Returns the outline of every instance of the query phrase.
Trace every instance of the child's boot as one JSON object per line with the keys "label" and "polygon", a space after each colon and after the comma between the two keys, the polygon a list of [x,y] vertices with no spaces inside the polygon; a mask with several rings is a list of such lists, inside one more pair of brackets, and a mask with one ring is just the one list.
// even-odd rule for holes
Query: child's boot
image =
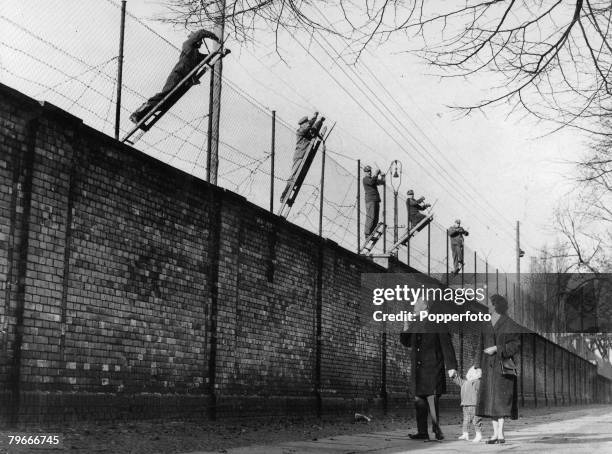
{"label": "child's boot", "polygon": [[477,443],[481,441],[482,437],[482,435],[480,431],[477,431],[473,440],[472,441],[472,442]]}
{"label": "child's boot", "polygon": [[467,432],[463,432],[461,436],[457,438],[460,440],[469,440],[469,433]]}

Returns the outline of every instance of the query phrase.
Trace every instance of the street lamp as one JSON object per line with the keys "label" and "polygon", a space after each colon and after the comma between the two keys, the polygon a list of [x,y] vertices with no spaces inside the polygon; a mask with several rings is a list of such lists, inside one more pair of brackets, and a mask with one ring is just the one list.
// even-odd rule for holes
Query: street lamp
{"label": "street lamp", "polygon": [[518,304],[520,309],[521,319],[521,323],[524,323],[524,312],[523,301],[521,293],[521,274],[520,259],[524,256],[525,252],[521,249],[520,244],[520,222],[516,220],[516,270],[517,288],[517,292],[515,292],[515,300]]}

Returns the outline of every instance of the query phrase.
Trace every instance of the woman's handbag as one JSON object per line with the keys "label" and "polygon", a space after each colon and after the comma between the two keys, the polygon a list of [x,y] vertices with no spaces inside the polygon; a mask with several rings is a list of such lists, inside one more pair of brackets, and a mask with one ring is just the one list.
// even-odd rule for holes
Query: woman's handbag
{"label": "woman's handbag", "polygon": [[500,363],[502,375],[509,376],[517,376],[517,368],[511,356],[507,358],[502,358]]}

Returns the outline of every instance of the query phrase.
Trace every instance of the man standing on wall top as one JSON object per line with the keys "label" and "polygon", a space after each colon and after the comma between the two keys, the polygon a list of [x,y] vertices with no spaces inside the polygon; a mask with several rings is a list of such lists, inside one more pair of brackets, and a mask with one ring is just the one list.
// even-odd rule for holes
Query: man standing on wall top
{"label": "man standing on wall top", "polygon": [[296,146],[293,158],[293,163],[291,171],[291,175],[288,180],[285,188],[281,196],[281,202],[283,201],[291,188],[296,177],[301,164],[309,149],[311,142],[318,134],[325,119],[324,117],[318,118],[318,112],[315,112],[312,118],[305,116],[300,119],[298,123],[298,128],[296,132]]}
{"label": "man standing on wall top", "polygon": [[[191,71],[209,55],[198,52],[205,38],[219,42],[219,38],[213,33],[203,29],[201,30],[191,33],[183,44],[179,60],[172,70],[165,83],[161,91],[150,98],[137,109],[130,117],[131,122],[137,123],[147,114],[150,109],[154,107]],[[192,82],[197,83],[197,81]]]}
{"label": "man standing on wall top", "polygon": [[363,184],[366,209],[366,216],[364,230],[364,234],[366,239],[370,236],[378,224],[380,205],[381,200],[377,186],[385,183],[384,177],[378,169],[373,177],[371,166],[365,166],[364,171],[365,175],[362,180]]}
{"label": "man standing on wall top", "polygon": [[451,226],[448,230],[448,234],[451,239],[451,245],[453,258],[454,268],[454,274],[458,274],[464,264],[464,236],[468,236],[469,232],[461,227],[461,222],[458,218],[455,222],[455,225]]}

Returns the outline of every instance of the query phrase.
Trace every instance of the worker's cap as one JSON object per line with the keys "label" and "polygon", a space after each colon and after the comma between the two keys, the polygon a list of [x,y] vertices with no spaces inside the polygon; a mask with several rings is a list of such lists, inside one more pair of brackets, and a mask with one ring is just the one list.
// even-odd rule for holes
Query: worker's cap
{"label": "worker's cap", "polygon": [[299,121],[298,124],[300,124],[300,125],[308,121],[308,117],[306,116],[302,117]]}
{"label": "worker's cap", "polygon": [[455,222],[455,223],[460,224],[461,222],[461,220],[460,219],[456,219]]}
{"label": "worker's cap", "polygon": [[367,165],[364,168],[364,172],[371,172],[372,168],[371,170],[371,166]]}
{"label": "worker's cap", "polygon": [[414,191],[412,190],[408,190],[407,193],[407,195],[414,195]]}

